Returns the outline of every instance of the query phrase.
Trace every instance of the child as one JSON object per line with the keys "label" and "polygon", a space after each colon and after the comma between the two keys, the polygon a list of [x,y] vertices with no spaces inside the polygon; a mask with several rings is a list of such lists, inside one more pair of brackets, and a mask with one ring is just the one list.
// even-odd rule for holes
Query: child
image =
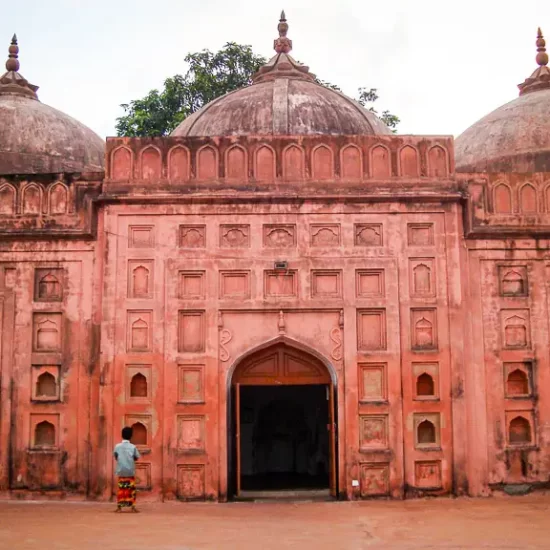
{"label": "child", "polygon": [[116,512],[121,512],[123,507],[131,507],[132,511],[136,513],[140,511],[136,507],[135,461],[140,457],[138,450],[130,441],[132,434],[132,427],[124,427],[122,431],[122,442],[117,444],[114,449],[114,457],[117,461],[116,472],[118,479],[117,504]]}

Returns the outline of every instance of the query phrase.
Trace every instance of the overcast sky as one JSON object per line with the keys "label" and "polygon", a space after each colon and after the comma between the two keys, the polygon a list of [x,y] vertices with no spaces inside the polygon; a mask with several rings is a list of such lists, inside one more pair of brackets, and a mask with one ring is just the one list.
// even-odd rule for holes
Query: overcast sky
{"label": "overcast sky", "polygon": [[400,133],[457,135],[489,111],[518,96],[517,85],[535,70],[536,32],[538,26],[547,31],[550,50],[550,0],[465,0],[459,1],[431,0],[337,0],[282,0],[282,4],[257,0],[108,0],[13,0],[0,19],[0,52],[6,52],[13,32],[18,33],[22,76],[40,87],[39,99],[75,117],[103,137],[115,134],[115,119],[123,113],[120,104],[144,96],[150,89],[160,87],[166,77],[186,71],[183,59],[187,52],[205,49],[217,50],[229,41],[252,45],[255,52],[271,58],[279,12],[285,8],[294,48],[292,54],[323,79],[339,85],[351,97],[360,86],[379,88],[379,109],[387,109],[401,117]]}

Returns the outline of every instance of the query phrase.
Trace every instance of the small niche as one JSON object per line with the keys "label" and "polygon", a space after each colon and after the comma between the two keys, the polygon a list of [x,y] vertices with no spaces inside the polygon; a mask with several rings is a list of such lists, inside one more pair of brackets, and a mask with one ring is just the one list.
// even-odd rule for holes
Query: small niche
{"label": "small niche", "polygon": [[436,444],[436,430],[434,424],[428,420],[425,420],[418,424],[417,431],[417,442],[421,445],[432,444]]}
{"label": "small niche", "polygon": [[44,372],[37,378],[36,385],[36,396],[43,398],[53,398],[57,397],[57,384],[56,379],[53,375],[48,372]]}
{"label": "small niche", "polygon": [[34,436],[34,442],[35,446],[40,447],[55,447],[55,427],[50,422],[46,421],[42,421],[35,426]]}
{"label": "small niche", "polygon": [[529,421],[525,418],[521,416],[518,416],[511,420],[509,427],[509,440],[510,444],[518,445],[531,443],[531,427]]}
{"label": "small niche", "polygon": [[148,398],[148,387],[147,378],[141,373],[137,373],[132,377],[130,387],[130,397],[143,398]]}
{"label": "small niche", "polygon": [[136,422],[131,426],[133,431],[132,442],[134,445],[147,446],[147,427],[140,422]]}
{"label": "small niche", "polygon": [[417,379],[416,384],[416,390],[417,396],[427,397],[431,397],[435,396],[435,387],[433,377],[426,373],[422,373]]}
{"label": "small niche", "polygon": [[520,369],[515,369],[509,373],[507,378],[506,385],[507,396],[522,396],[529,395],[529,383],[528,378],[526,373]]}

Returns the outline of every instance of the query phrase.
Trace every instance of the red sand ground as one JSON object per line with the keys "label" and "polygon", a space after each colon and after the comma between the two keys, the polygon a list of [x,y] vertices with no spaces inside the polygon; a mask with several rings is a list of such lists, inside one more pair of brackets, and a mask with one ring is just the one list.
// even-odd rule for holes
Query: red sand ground
{"label": "red sand ground", "polygon": [[141,514],[114,514],[112,505],[102,503],[0,502],[0,548],[13,550],[24,549],[164,550],[235,549],[241,550],[308,549],[324,550],[401,549],[546,549],[550,549],[550,495],[539,494],[522,497],[506,497],[482,499],[451,499],[396,501],[269,503],[195,504],[173,503],[143,503]]}

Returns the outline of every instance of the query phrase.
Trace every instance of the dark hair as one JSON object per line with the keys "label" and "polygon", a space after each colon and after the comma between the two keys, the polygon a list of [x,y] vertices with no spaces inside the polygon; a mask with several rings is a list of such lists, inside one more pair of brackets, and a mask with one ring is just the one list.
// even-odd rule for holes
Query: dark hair
{"label": "dark hair", "polygon": [[124,427],[122,430],[122,438],[126,440],[130,440],[133,434],[133,430],[132,427]]}

